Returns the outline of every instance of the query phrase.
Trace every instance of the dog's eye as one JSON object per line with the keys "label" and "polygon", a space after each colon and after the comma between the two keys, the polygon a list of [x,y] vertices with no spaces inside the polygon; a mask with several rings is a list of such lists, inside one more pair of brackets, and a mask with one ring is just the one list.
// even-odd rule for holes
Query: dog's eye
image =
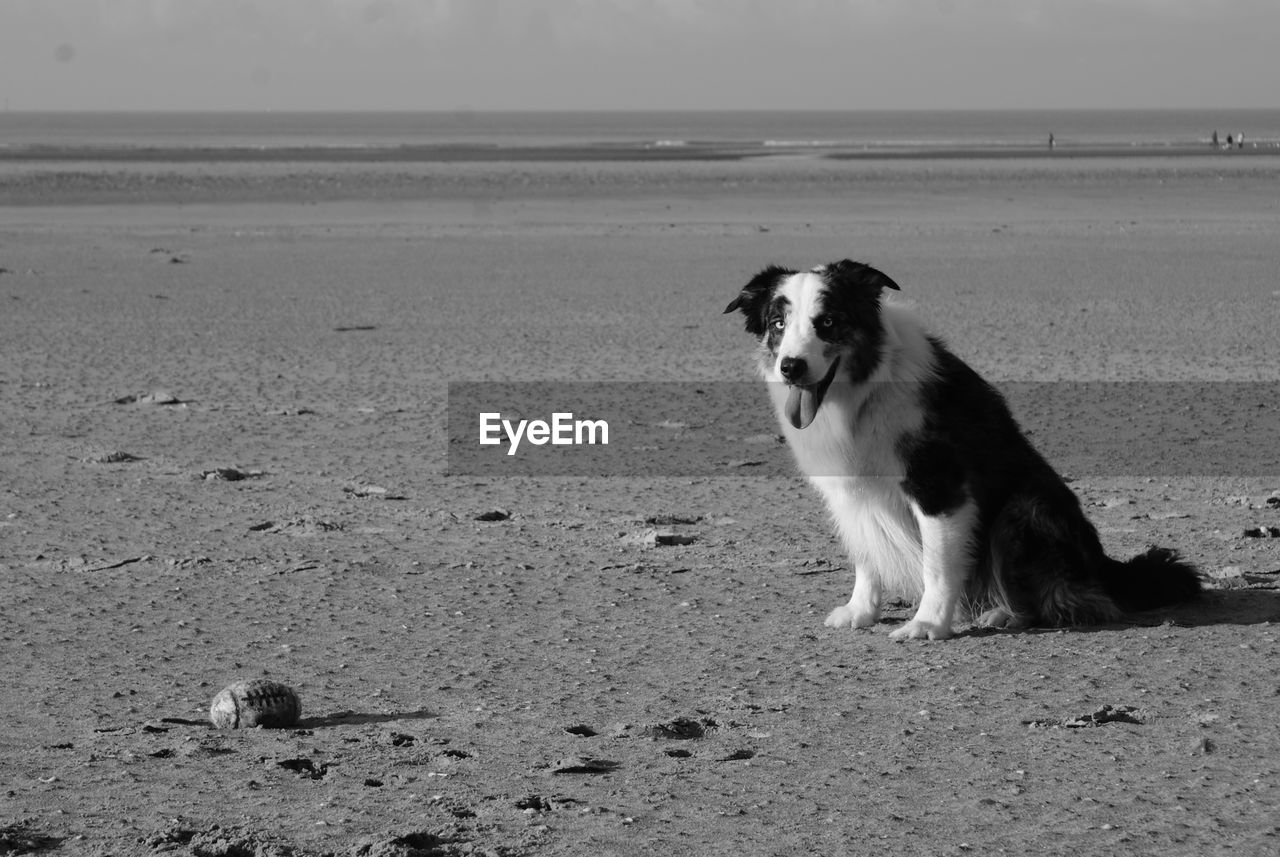
{"label": "dog's eye", "polygon": [[770,326],[774,329],[780,331],[785,330],[785,319],[781,317],[775,317],[770,322]]}
{"label": "dog's eye", "polygon": [[833,316],[829,315],[821,315],[815,321],[817,328],[829,330],[835,326],[836,322]]}

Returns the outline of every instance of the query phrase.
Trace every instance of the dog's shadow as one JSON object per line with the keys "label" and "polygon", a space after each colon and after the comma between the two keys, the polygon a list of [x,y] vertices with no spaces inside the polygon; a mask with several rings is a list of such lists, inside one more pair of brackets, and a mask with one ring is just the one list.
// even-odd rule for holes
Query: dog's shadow
{"label": "dog's shadow", "polygon": [[1207,591],[1198,599],[1168,608],[1141,614],[1135,614],[1135,618],[1151,617],[1153,621],[1141,623],[1155,625],[1169,623],[1182,626],[1201,627],[1216,625],[1253,625],[1280,621],[1280,589],[1224,589]]}
{"label": "dog's shadow", "polygon": [[958,636],[980,636],[1015,633],[1091,633],[1137,627],[1159,627],[1163,625],[1198,628],[1225,625],[1248,626],[1280,621],[1280,590],[1270,589],[1207,590],[1199,599],[1170,607],[1130,614],[1119,623],[1061,628],[1030,628],[1019,630],[973,627],[961,631]]}

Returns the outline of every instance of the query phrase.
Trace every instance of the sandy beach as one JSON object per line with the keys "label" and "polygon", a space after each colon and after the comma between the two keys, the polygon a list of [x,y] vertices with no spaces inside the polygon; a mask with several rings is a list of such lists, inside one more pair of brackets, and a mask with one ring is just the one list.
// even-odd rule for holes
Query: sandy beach
{"label": "sandy beach", "polygon": [[[368,855],[997,853],[1054,855],[1272,853],[1280,836],[1280,634],[1280,470],[1275,466],[1280,350],[1280,157],[1172,156],[480,162],[0,161],[0,854]],[[1260,426],[1229,472],[1116,472],[1098,465],[1067,473],[1112,555],[1126,557],[1155,544],[1177,548],[1206,572],[1213,588],[1200,603],[1087,630],[961,634],[943,644],[893,644],[888,622],[865,634],[821,627],[824,614],[847,597],[852,577],[819,503],[769,433],[765,391],[699,423],[654,417],[676,445],[700,430],[726,451],[720,471],[674,474],[652,448],[653,476],[451,475],[448,385],[469,382],[749,383],[753,343],[722,307],[766,263],[806,266],[850,256],[883,269],[957,354],[998,383],[1040,382],[1031,420],[1068,423],[1080,415],[1055,382],[1189,383],[1219,424]],[[295,686],[304,706],[299,729],[226,731],[203,724],[213,695],[232,680],[260,676]],[[1172,424],[1192,404],[1157,400]]]}

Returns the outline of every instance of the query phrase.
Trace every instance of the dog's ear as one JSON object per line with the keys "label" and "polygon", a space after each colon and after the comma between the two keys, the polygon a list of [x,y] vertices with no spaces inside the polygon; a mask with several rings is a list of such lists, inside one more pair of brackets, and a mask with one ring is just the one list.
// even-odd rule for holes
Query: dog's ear
{"label": "dog's ear", "polygon": [[767,327],[765,315],[770,298],[777,286],[783,279],[797,272],[774,265],[770,265],[759,273],[744,287],[736,298],[725,308],[724,313],[740,310],[745,317],[745,328],[750,333],[760,337]]}
{"label": "dog's ear", "polygon": [[877,269],[862,263],[846,259],[829,264],[824,267],[829,281],[835,287],[851,287],[871,290],[878,296],[884,288],[900,290],[899,286],[889,277]]}

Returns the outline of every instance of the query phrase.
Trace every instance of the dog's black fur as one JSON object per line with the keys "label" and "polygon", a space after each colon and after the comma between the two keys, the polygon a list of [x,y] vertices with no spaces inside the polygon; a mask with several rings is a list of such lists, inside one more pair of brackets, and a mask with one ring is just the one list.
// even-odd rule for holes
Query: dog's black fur
{"label": "dog's black fur", "polygon": [[1085,515],[1076,495],[1027,439],[1016,422],[1003,396],[936,338],[931,338],[938,374],[921,389],[926,420],[921,433],[900,440],[901,455],[908,465],[903,489],[929,515],[943,515],[959,506],[968,491],[978,508],[973,602],[1001,606],[1026,623],[1058,626],[1113,621],[1123,612],[1151,609],[1193,597],[1200,592],[1200,575],[1170,550],[1154,548],[1123,563],[1106,556],[1095,528]]}

